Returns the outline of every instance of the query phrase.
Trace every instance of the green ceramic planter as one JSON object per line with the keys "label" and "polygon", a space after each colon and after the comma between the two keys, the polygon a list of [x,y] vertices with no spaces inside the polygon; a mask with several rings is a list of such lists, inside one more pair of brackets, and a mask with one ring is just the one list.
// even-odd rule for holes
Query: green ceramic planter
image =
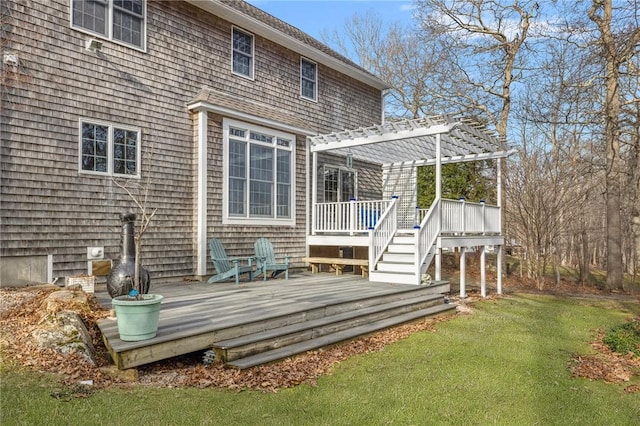
{"label": "green ceramic planter", "polygon": [[149,294],[142,295],[142,300],[134,300],[127,296],[119,296],[112,299],[112,304],[115,308],[119,334],[122,341],[138,341],[148,339],[155,337],[157,333],[160,309],[160,305],[163,299],[163,295]]}

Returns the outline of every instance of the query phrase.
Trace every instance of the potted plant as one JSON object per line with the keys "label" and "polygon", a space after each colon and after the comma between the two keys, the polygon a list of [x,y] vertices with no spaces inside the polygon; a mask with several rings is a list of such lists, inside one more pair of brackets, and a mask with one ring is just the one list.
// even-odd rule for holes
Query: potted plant
{"label": "potted plant", "polygon": [[107,289],[112,298],[112,304],[115,309],[120,339],[124,341],[138,341],[155,337],[157,333],[160,308],[164,296],[156,294],[148,294],[150,286],[150,274],[140,263],[142,243],[142,238],[157,210],[148,211],[146,203],[149,186],[149,178],[145,185],[138,185],[138,189],[142,188],[142,196],[137,196],[127,186],[131,179],[126,184],[114,179],[115,184],[126,191],[140,211],[139,227],[135,227],[136,213],[125,213],[120,216],[122,228],[122,238],[121,257],[119,262],[111,271],[107,279]]}

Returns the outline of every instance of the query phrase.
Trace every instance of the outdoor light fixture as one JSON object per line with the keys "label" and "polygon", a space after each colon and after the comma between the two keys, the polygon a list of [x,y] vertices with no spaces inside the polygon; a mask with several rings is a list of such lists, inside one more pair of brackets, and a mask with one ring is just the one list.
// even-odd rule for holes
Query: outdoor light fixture
{"label": "outdoor light fixture", "polygon": [[86,41],[86,49],[89,50],[94,51],[98,51],[102,48],[103,44],[103,42],[96,39],[91,38]]}
{"label": "outdoor light fixture", "polygon": [[349,153],[346,158],[346,164],[347,168],[351,169],[353,166],[353,157],[351,153]]}

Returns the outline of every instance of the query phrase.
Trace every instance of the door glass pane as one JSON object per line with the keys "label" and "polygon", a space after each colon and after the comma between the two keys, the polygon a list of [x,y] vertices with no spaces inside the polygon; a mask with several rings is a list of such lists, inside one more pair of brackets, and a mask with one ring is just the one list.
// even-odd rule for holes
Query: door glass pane
{"label": "door glass pane", "polygon": [[338,185],[339,173],[338,169],[324,167],[324,202],[338,202]]}
{"label": "door glass pane", "polygon": [[350,199],[355,198],[355,177],[354,173],[350,171],[346,171],[342,170],[341,173],[341,192],[340,197],[341,201],[349,201]]}

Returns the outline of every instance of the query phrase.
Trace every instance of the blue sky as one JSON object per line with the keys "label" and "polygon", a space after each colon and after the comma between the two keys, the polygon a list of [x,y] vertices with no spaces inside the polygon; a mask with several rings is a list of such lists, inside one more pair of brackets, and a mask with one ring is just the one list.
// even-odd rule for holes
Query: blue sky
{"label": "blue sky", "polygon": [[323,30],[331,31],[335,29],[342,30],[347,20],[357,13],[364,13],[370,10],[374,10],[388,22],[407,22],[411,17],[411,0],[405,0],[288,0],[248,0],[248,2],[270,14],[296,27],[314,37],[322,41],[321,34]]}

